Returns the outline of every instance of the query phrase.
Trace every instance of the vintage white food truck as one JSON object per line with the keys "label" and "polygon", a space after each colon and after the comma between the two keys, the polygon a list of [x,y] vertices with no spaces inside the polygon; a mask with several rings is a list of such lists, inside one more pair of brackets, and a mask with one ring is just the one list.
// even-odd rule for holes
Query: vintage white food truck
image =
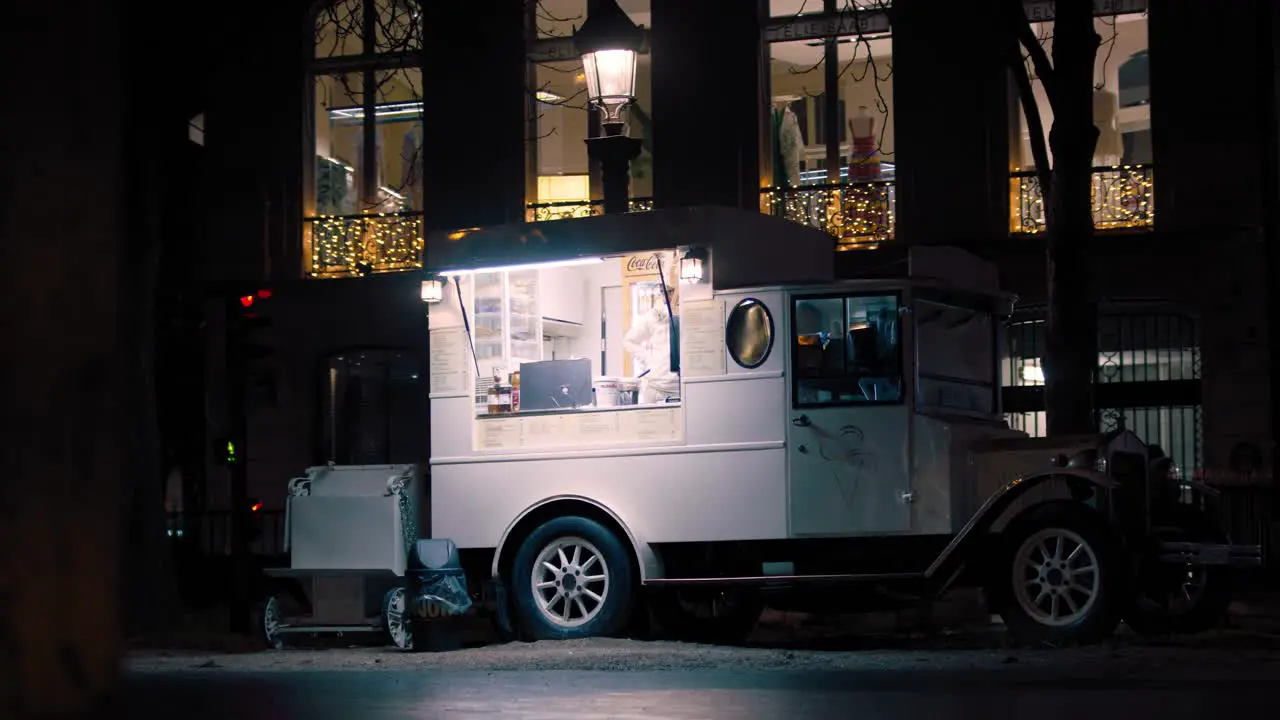
{"label": "vintage white food truck", "polygon": [[1131,433],[1035,440],[1006,427],[999,408],[998,337],[1012,300],[1000,292],[994,266],[954,247],[916,247],[861,279],[835,280],[833,239],[823,232],[767,216],[724,208],[689,208],[460,231],[428,237],[422,297],[429,307],[431,452],[428,494],[431,536],[456,542],[469,581],[497,589],[487,597],[504,631],[526,638],[571,638],[625,632],[646,607],[666,630],[688,639],[731,640],[749,633],[764,606],[851,611],[934,598],[960,583],[980,585],[1012,632],[1029,641],[1091,640],[1108,635],[1122,618],[1141,631],[1195,630],[1214,622],[1226,606],[1230,565],[1258,563],[1259,548],[1229,545],[1205,508],[1211,489],[1169,476],[1169,461]]}

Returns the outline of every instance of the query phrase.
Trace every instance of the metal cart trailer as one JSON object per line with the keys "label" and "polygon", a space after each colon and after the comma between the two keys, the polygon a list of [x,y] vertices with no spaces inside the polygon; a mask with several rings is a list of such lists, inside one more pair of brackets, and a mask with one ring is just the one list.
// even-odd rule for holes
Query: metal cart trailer
{"label": "metal cart trailer", "polygon": [[270,593],[258,605],[257,619],[262,637],[270,647],[282,648],[284,635],[295,633],[322,633],[385,632],[397,648],[412,648],[405,577],[418,537],[417,522],[423,482],[417,465],[318,466],[307,469],[304,476],[289,480],[285,524],[285,548],[290,557],[290,567],[265,571],[276,580]]}

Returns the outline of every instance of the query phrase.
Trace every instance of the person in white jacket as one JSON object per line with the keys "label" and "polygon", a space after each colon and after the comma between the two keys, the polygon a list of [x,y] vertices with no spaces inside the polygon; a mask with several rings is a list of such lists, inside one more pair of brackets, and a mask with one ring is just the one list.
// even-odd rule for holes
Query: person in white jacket
{"label": "person in white jacket", "polygon": [[[640,380],[640,403],[660,403],[669,398],[679,397],[680,392],[679,375],[670,369],[670,322],[665,302],[660,301],[653,308],[634,319],[631,327],[624,338],[624,348],[632,356],[634,371],[637,375],[647,372]],[[672,297],[673,307],[676,300]]]}

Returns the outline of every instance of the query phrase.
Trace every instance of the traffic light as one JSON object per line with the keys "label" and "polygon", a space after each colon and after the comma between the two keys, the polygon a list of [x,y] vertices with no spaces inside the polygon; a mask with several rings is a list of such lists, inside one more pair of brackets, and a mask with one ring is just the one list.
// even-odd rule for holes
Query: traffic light
{"label": "traffic light", "polygon": [[271,319],[263,312],[274,294],[271,290],[263,288],[250,291],[238,292],[231,303],[228,321],[228,351],[232,358],[242,363],[247,363],[265,358],[272,354],[272,348],[259,336],[272,325]]}
{"label": "traffic light", "polygon": [[214,439],[212,446],[212,457],[216,465],[236,465],[239,461],[238,447],[235,441],[231,438],[223,436]]}
{"label": "traffic light", "polygon": [[247,502],[249,513],[249,518],[246,541],[253,542],[260,538],[263,531],[264,519],[262,513],[263,505],[258,499],[250,497]]}

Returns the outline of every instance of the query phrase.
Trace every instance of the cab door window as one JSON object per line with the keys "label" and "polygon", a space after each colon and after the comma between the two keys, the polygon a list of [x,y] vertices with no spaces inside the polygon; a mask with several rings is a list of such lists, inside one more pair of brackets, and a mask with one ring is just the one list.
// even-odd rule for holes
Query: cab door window
{"label": "cab door window", "polygon": [[814,407],[871,404],[895,404],[903,401],[902,354],[899,320],[900,297],[896,294],[802,297],[793,299],[793,402],[796,407]]}

